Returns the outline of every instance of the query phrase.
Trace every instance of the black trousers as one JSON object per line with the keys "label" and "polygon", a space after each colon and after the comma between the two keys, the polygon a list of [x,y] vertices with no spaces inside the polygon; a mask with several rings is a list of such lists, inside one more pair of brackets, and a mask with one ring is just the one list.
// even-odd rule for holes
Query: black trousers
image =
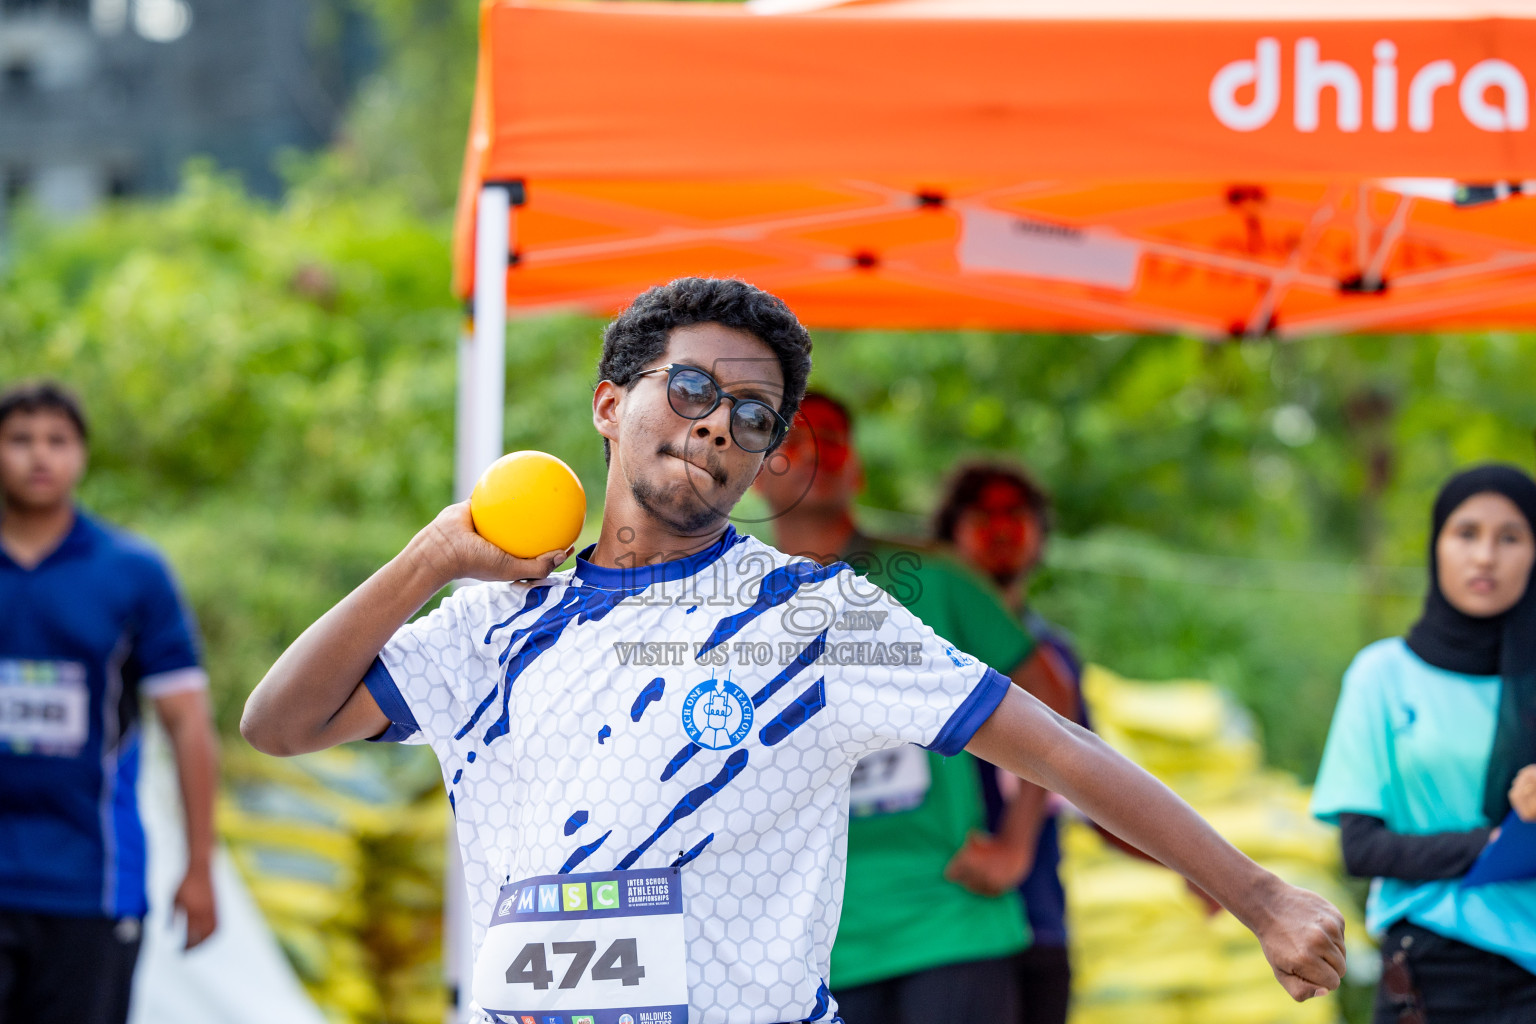
{"label": "black trousers", "polygon": [[0,1024],[124,1024],[127,1018],[134,968],[139,951],[141,923],[137,919],[79,918],[0,910]]}
{"label": "black trousers", "polygon": [[1020,1024],[1066,1024],[1070,1005],[1071,973],[1068,948],[1062,946],[1034,945],[1019,955],[1016,962],[1020,989]]}
{"label": "black trousers", "polygon": [[835,992],[839,1013],[845,1024],[1005,1024],[1019,1019],[1016,956],[956,963]]}
{"label": "black trousers", "polygon": [[[1385,964],[1397,951],[1405,952],[1408,970],[1419,996],[1426,1024],[1531,1024],[1536,1021],[1536,976],[1506,958],[1403,921],[1390,927],[1381,948]],[[1392,999],[1385,984],[1379,984],[1376,997],[1374,1024],[1401,1024],[1403,1005]]]}

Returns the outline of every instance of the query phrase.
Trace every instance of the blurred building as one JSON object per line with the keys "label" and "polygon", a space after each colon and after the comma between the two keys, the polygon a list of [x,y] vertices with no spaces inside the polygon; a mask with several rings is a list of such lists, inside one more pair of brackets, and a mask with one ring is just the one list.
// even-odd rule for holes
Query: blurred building
{"label": "blurred building", "polygon": [[105,197],[166,192],[173,189],[185,160],[202,154],[241,174],[251,191],[272,196],[282,187],[274,162],[284,148],[312,149],[329,141],[351,90],[373,60],[365,21],[342,0],[0,0],[0,217],[23,198],[50,212],[65,215],[86,211]]}

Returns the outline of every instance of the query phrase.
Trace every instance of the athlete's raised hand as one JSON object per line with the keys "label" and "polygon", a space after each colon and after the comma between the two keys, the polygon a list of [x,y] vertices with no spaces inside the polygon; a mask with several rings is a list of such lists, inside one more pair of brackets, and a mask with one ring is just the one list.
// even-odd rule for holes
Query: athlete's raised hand
{"label": "athlete's raised hand", "polygon": [[472,579],[494,581],[543,579],[569,557],[575,547],[545,553],[530,559],[517,558],[481,537],[475,530],[469,502],[464,501],[446,507],[419,533],[411,546],[417,548],[419,556],[434,567],[445,583],[454,579]]}
{"label": "athlete's raised hand", "polygon": [[1266,899],[1267,919],[1254,928],[1275,977],[1297,1002],[1324,995],[1337,988],[1345,971],[1344,922],[1341,914],[1331,903],[1316,894],[1281,882]]}

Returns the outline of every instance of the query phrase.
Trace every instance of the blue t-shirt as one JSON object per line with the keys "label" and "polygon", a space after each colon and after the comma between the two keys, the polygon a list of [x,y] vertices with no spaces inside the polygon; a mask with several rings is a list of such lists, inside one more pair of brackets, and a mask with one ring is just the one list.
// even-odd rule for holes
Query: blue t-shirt
{"label": "blue t-shirt", "polygon": [[[1393,831],[1405,834],[1430,834],[1489,826],[1482,805],[1502,682],[1498,676],[1468,676],[1437,669],[1418,658],[1399,637],[1374,643],[1360,652],[1346,672],[1313,795],[1312,811],[1319,819],[1336,825],[1340,814],[1353,813],[1379,818]],[[1492,884],[1463,890],[1457,879],[1423,882],[1381,877],[1373,881],[1367,907],[1367,926],[1378,933],[1403,918],[1437,933],[1501,955],[1536,973],[1536,880]]]}
{"label": "blue t-shirt", "polygon": [[139,750],[138,707],[140,694],[154,697],[204,686],[191,621],[159,556],[143,543],[77,513],[73,527],[58,548],[32,569],[24,569],[0,550],[0,822],[0,908],[71,916],[140,917],[145,913],[145,842],[136,799]]}

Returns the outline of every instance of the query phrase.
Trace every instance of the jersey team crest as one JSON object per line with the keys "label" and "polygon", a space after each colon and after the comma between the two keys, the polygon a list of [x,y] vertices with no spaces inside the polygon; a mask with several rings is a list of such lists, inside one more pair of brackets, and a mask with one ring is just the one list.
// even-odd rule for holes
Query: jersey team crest
{"label": "jersey team crest", "polygon": [[690,738],[701,747],[716,750],[727,749],[740,743],[749,734],[753,720],[753,705],[745,691],[729,680],[711,679],[695,686],[684,699],[681,714],[682,723]]}

